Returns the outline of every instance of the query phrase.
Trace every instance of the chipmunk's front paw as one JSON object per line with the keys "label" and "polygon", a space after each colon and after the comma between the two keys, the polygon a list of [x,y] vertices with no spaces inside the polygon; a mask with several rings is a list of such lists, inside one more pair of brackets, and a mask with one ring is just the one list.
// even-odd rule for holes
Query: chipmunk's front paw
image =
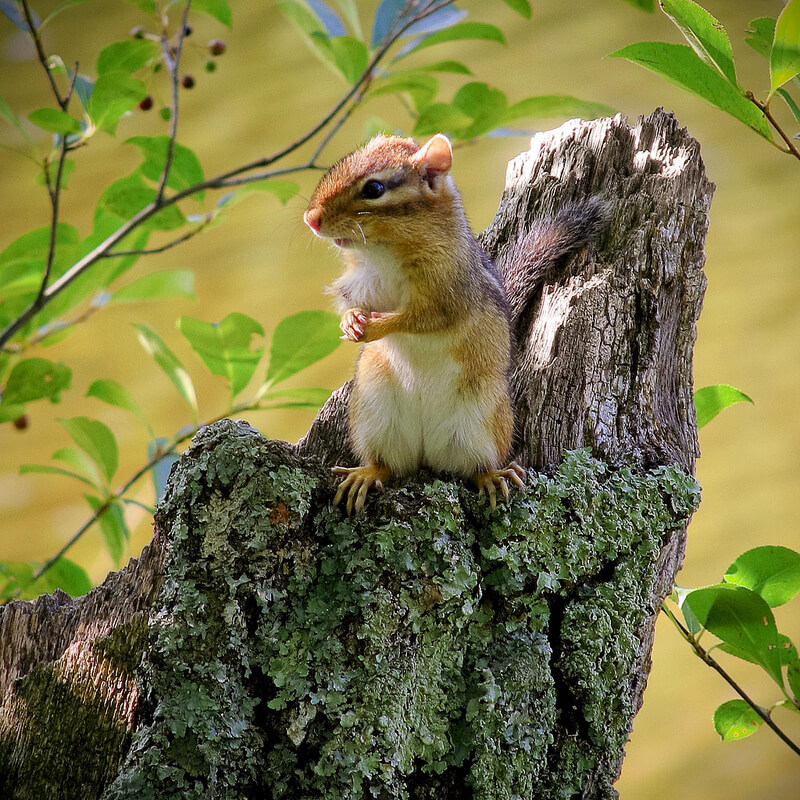
{"label": "chipmunk's front paw", "polygon": [[362,309],[358,307],[354,307],[346,310],[342,315],[340,321],[340,328],[343,332],[342,339],[357,342],[362,341],[369,319],[369,315]]}
{"label": "chipmunk's front paw", "polygon": [[504,498],[509,499],[508,480],[519,488],[524,489],[525,471],[516,461],[512,461],[506,469],[500,470],[493,470],[477,473],[472,479],[478,489],[479,497],[488,493],[491,509],[496,508],[497,489],[499,488]]}
{"label": "chipmunk's front paw", "polygon": [[376,465],[367,465],[353,468],[349,468],[338,466],[332,468],[334,474],[345,476],[338,488],[334,501],[334,505],[338,505],[343,498],[347,497],[346,505],[348,516],[357,515],[361,512],[368,492],[373,486],[379,490],[383,490],[383,482],[391,476],[388,468]]}

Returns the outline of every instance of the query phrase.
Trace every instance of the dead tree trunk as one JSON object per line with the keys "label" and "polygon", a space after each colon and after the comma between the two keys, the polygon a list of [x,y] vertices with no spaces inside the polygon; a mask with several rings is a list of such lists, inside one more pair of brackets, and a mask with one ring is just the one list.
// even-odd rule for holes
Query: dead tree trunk
{"label": "dead tree trunk", "polygon": [[656,613],[681,561],[686,524],[699,499],[692,473],[697,450],[690,360],[705,283],[701,268],[711,192],[695,141],[661,110],[631,128],[622,119],[574,122],[533,138],[532,149],[511,163],[500,211],[482,241],[502,270],[514,243],[540,217],[586,197],[599,197],[608,208],[610,224],[594,249],[579,256],[528,307],[519,325],[520,355],[515,374],[523,459],[532,468],[528,489],[492,513],[464,486],[428,475],[370,498],[366,516],[353,523],[331,508],[330,464],[349,459],[344,422],[349,388],[337,391],[298,446],[266,441],[246,424],[225,421],[202,431],[173,471],[165,500],[156,514],[156,536],[144,555],[82,599],[58,595],[6,606],[0,619],[0,796],[12,798],[424,798],[612,798],[627,737],[645,686]]}

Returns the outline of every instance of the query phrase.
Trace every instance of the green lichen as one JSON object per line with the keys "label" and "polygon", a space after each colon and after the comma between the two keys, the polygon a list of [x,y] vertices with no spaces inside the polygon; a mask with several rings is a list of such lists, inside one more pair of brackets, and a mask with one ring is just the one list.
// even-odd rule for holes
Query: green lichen
{"label": "green lichen", "polygon": [[[699,500],[695,482],[675,468],[612,471],[583,451],[568,453],[555,476],[531,476],[526,490],[492,512],[467,488],[437,479],[372,496],[365,516],[353,521],[329,506],[330,484],[324,473],[294,465],[288,448],[265,442],[246,427],[225,423],[206,432],[177,471],[159,518],[172,548],[159,610],[152,621],[150,650],[141,674],[143,720],[121,774],[106,798],[331,798],[474,798],[498,800],[579,796],[591,771],[620,757],[635,708],[627,688],[641,645],[636,630],[646,616],[647,577],[669,533],[682,528]],[[592,797],[612,796],[611,775]]]}

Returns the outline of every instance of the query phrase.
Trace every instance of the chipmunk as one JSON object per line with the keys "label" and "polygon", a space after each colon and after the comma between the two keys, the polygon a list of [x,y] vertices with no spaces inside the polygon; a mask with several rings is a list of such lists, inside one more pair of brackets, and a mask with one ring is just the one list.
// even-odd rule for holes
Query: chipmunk
{"label": "chipmunk", "polygon": [[[345,498],[348,514],[361,512],[370,488],[382,489],[389,477],[411,475],[423,467],[469,479],[495,508],[498,490],[508,500],[510,484],[524,489],[525,470],[509,459],[515,427],[509,380],[512,361],[512,320],[503,279],[469,228],[460,195],[450,174],[453,156],[450,141],[439,133],[419,147],[412,139],[379,135],[329,168],[313,193],[303,219],[316,235],[332,241],[345,261],[345,273],[331,285],[341,316],[342,338],[363,344],[357,361],[349,411],[349,433],[361,466],[332,468],[342,479],[333,504]],[[562,243],[568,250],[582,237],[568,235]],[[535,267],[549,260],[533,248]],[[516,288],[509,294],[516,302],[525,293]]]}

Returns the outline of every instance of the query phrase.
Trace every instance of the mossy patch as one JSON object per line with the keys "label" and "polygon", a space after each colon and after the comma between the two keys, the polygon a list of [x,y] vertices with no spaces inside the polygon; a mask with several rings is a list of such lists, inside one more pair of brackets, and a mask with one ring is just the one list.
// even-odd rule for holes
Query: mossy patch
{"label": "mossy patch", "polygon": [[246,426],[223,423],[206,431],[177,469],[158,520],[172,547],[159,609],[151,623],[151,649],[142,671],[142,721],[124,768],[106,798],[372,798],[476,798],[498,800],[579,796],[585,777],[597,763],[621,753],[635,708],[624,690],[641,647],[636,628],[652,610],[645,607],[647,578],[669,533],[684,527],[699,498],[695,480],[670,467],[644,473],[609,469],[583,451],[568,453],[555,476],[530,475],[528,488],[492,512],[466,487],[437,479],[372,496],[363,517],[353,521],[331,507],[329,477],[294,463],[288,447],[265,442]]}

